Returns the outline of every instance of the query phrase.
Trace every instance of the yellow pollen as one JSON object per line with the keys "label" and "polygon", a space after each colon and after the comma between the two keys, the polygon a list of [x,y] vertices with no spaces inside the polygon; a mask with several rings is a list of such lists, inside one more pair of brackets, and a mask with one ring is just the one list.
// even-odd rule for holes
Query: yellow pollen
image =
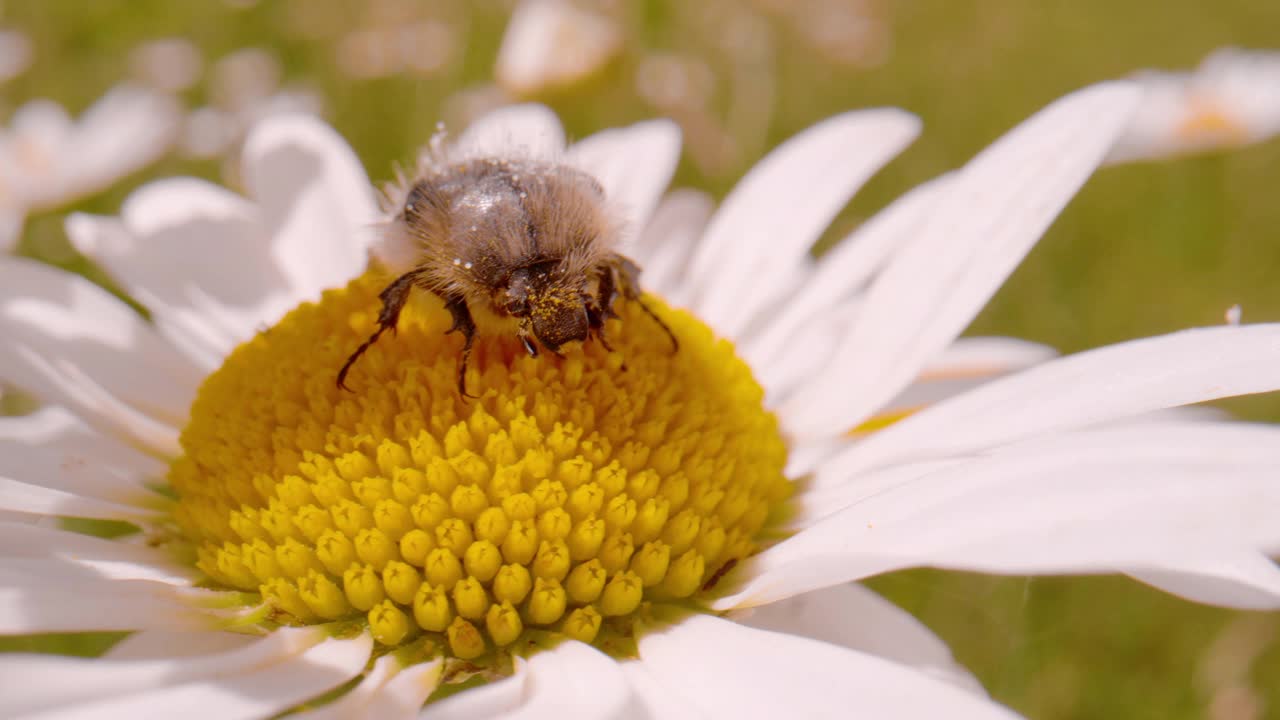
{"label": "yellow pollen", "polygon": [[480,328],[465,383],[475,400],[456,392],[461,345],[439,300],[426,294],[405,308],[396,334],[387,334],[353,367],[347,392],[335,387],[336,370],[375,326],[383,278],[371,273],[300,308],[238,349],[203,384],[182,437],[183,456],[171,466],[169,478],[179,497],[175,518],[211,585],[260,594],[274,624],[298,625],[334,621],[365,623],[376,641],[388,649],[415,643],[476,667],[511,667],[503,658],[565,637],[592,643],[619,656],[634,652],[634,627],[656,604],[679,603],[714,590],[719,574],[764,546],[764,533],[792,491],[782,472],[787,454],[775,418],[762,407],[763,392],[729,345],[689,315],[646,299],[680,339],[674,353],[665,332],[633,302],[619,301],[605,332],[614,352],[595,340],[529,359],[516,336]]}

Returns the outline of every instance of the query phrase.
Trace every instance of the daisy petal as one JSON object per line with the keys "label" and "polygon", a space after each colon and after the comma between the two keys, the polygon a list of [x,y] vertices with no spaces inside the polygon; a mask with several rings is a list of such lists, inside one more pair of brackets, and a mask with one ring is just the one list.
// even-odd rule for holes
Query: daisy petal
{"label": "daisy petal", "polygon": [[0,417],[0,476],[19,478],[41,486],[122,504],[153,507],[158,497],[143,485],[162,476],[166,468],[163,463],[115,440],[98,434],[65,409],[55,406],[46,406],[27,416]]}
{"label": "daisy petal", "polygon": [[547,107],[536,104],[524,104],[501,108],[486,114],[475,121],[459,136],[454,148],[462,157],[502,154],[517,152],[532,158],[559,159],[565,151],[565,139],[563,129],[557,116]]}
{"label": "daisy petal", "polygon": [[[175,664],[171,658],[102,661],[97,659],[64,657],[48,655],[14,655],[0,656],[1,673],[23,691],[0,696],[0,713],[7,716],[65,706],[74,706],[83,702],[149,690],[170,683],[176,684],[219,674],[233,674],[247,669],[268,666],[297,655],[321,642],[325,635],[319,628],[285,629],[260,639],[247,638],[233,649]],[[182,654],[187,639],[199,644],[201,634],[168,634],[169,639],[181,639],[172,650]]]}
{"label": "daisy petal", "polygon": [[924,222],[927,212],[940,197],[945,184],[945,176],[920,185],[900,197],[874,216],[821,257],[813,274],[758,334],[747,338],[742,352],[754,363],[772,360],[779,352],[790,352],[788,342],[801,327],[817,316],[830,313],[832,306],[861,290],[866,282],[882,267],[883,263],[911,237],[915,229]]}
{"label": "daisy petal", "polygon": [[35,515],[137,521],[152,520],[157,513],[132,505],[127,505],[84,497],[71,493],[22,482],[0,475],[0,509],[12,512]]}
{"label": "daisy petal", "polygon": [[858,187],[911,142],[920,130],[918,118],[893,108],[849,112],[824,121],[782,144],[752,169],[723,202],[693,256],[689,271],[692,282],[703,290],[696,305],[700,317],[720,333],[732,337],[741,333],[758,311],[776,298],[797,266],[806,261],[809,249]]}
{"label": "daisy petal", "polygon": [[673,173],[679,158],[681,138],[679,126],[668,120],[655,120],[635,124],[629,127],[599,132],[569,147],[565,159],[594,176],[604,186],[606,198],[620,210],[627,223],[620,246],[625,253],[636,235],[645,227]]}
{"label": "daisy petal", "polygon": [[[147,184],[129,196],[121,211],[122,220],[75,213],[67,220],[66,232],[78,250],[102,262],[131,295],[150,310],[158,329],[207,369],[213,369],[234,346],[252,336],[263,324],[273,322],[303,298],[303,288],[290,288],[287,277],[271,255],[272,247],[256,210],[246,199],[199,179],[173,178]],[[175,274],[176,267],[189,271]]]}
{"label": "daisy petal", "polygon": [[[8,559],[0,569],[0,634],[28,634],[50,632],[113,631],[160,629],[191,631],[208,629],[212,618],[182,600],[189,594],[170,584],[151,580],[114,580],[97,575],[85,566],[49,559]],[[94,598],[91,605],[86,604],[85,598]]]}
{"label": "daisy petal", "polygon": [[444,664],[439,660],[404,668],[398,658],[391,654],[380,657],[364,675],[359,684],[335,700],[312,710],[291,715],[299,720],[333,720],[371,718],[391,720],[416,717],[426,699],[437,686]]}
{"label": "daisy petal", "polygon": [[412,718],[418,715],[425,701],[438,685],[442,672],[443,664],[439,661],[415,664],[402,669],[384,685],[379,693],[375,695],[368,705],[365,717],[384,718],[391,720],[398,718]]}
{"label": "daisy petal", "polygon": [[8,291],[0,303],[0,332],[7,340],[0,348],[0,377],[26,388],[47,401],[68,407],[106,433],[119,434],[165,454],[177,454],[175,425],[181,425],[202,375],[198,368],[161,339],[139,316],[99,287],[82,278],[29,260],[11,258],[0,261],[0,285]]}
{"label": "daisy petal", "polygon": [[958,339],[927,366],[912,383],[878,411],[872,422],[879,416],[896,415],[936,404],[990,382],[997,377],[1038,365],[1057,356],[1057,352],[1048,346],[1012,338],[990,337],[971,337]]}
{"label": "daisy petal", "polygon": [[177,717],[205,712],[210,708],[217,708],[217,717],[227,720],[273,716],[306,700],[342,684],[362,672],[373,644],[366,634],[350,640],[328,639],[292,657],[282,658],[269,665],[248,668],[222,676],[211,673],[207,678],[179,684],[166,681],[143,692],[116,696],[60,708],[41,716],[56,719],[116,717]]}
{"label": "daisy petal", "polygon": [[643,269],[641,280],[643,287],[662,296],[669,302],[679,305],[687,305],[690,286],[685,280],[689,258],[714,208],[714,202],[708,195],[699,191],[681,189],[668,194],[661,202],[635,244],[633,257]]}
{"label": "daisy petal", "polygon": [[1057,101],[981,152],[945,185],[945,194],[934,206],[920,233],[886,268],[869,290],[864,311],[842,344],[826,376],[794,396],[780,409],[784,423],[791,432],[803,435],[828,434],[856,426],[907,385],[920,369],[963,329],[1033,245],[1098,164],[1130,116],[1139,94],[1130,84],[1112,83],[1087,88]]}
{"label": "daisy petal", "polygon": [[619,664],[629,683],[637,702],[648,715],[643,716],[650,720],[708,720],[714,716],[707,714],[684,698],[677,696],[673,690],[660,682],[642,661],[627,661]]}
{"label": "daisy petal", "polygon": [[277,266],[302,299],[315,300],[324,289],[341,286],[364,270],[378,215],[372,186],[356,154],[333,129],[312,115],[272,114],[254,127],[245,142],[241,163],[248,193],[261,206],[263,222],[272,240],[272,252]]}
{"label": "daisy petal", "polygon": [[260,640],[256,637],[236,632],[207,631],[195,633],[190,632],[155,630],[145,630],[131,633],[110,648],[102,657],[122,661],[145,660],[169,660],[228,652],[243,648]]}
{"label": "daisy petal", "polygon": [[640,660],[658,681],[699,704],[705,716],[749,719],[788,717],[823,718],[873,717],[914,718],[1015,718],[1012,712],[990,701],[897,664],[834,645],[792,635],[756,630],[708,615],[693,615],[672,626],[647,632],[638,639]]}
{"label": "daisy petal", "polygon": [[510,712],[518,708],[524,696],[528,672],[528,661],[521,657],[515,657],[513,674],[505,678],[489,682],[431,703],[422,716],[436,720],[472,720],[476,718],[502,717],[504,713]]}
{"label": "daisy petal", "polygon": [[67,146],[59,148],[59,152],[67,161],[64,184],[59,188],[61,197],[48,199],[56,202],[65,201],[68,196],[83,195],[104,189],[123,176],[154,161],[167,151],[176,138],[182,118],[181,106],[172,96],[143,88],[124,85],[111,90],[85,112],[80,118]]}
{"label": "daisy petal", "polygon": [[1175,595],[1197,602],[1234,608],[1259,610],[1280,608],[1280,569],[1273,560],[1254,550],[1246,549],[1207,549],[1180,555],[1175,567],[1168,570],[1153,569],[1128,572],[1135,579]]}
{"label": "daisy petal", "polygon": [[[1188,574],[1202,573],[1207,566],[1239,556],[1239,549],[1280,550],[1280,529],[1268,515],[1280,502],[1280,486],[1273,481],[1280,468],[1280,429],[1267,426],[1197,423],[1121,426],[1000,449],[967,462],[957,462],[919,476],[903,475],[901,485],[867,488],[850,506],[755,556],[743,567],[744,587],[714,603],[720,609],[761,604],[839,582],[908,567],[929,566],[1009,574],[1179,571],[1178,557],[1188,556]],[[1269,602],[1280,607],[1280,570],[1231,561],[1218,573],[1221,578],[1276,593]]]}
{"label": "daisy petal", "polygon": [[738,621],[750,627],[805,637],[846,647],[900,663],[983,696],[986,692],[974,676],[957,663],[946,644],[916,618],[869,589],[855,583],[844,583],[753,609]]}
{"label": "daisy petal", "polygon": [[1135,416],[1152,411],[1225,397],[1272,391],[1280,388],[1280,324],[1196,329],[1109,346],[1050,361],[1020,373],[988,383],[972,391],[921,412],[863,440],[831,461],[822,471],[828,475],[851,477],[855,472],[898,459],[917,459],[973,452],[1041,434]]}
{"label": "daisy petal", "polygon": [[517,718],[533,720],[561,717],[611,718],[625,717],[631,698],[630,687],[617,662],[589,645],[574,641],[567,641],[550,650],[545,650],[529,657],[522,704],[502,717],[513,720]]}
{"label": "daisy petal", "polygon": [[197,573],[171,562],[168,556],[155,548],[24,523],[0,522],[0,558],[58,558],[64,561],[84,565],[103,577],[119,579],[153,579],[165,582],[190,582]]}

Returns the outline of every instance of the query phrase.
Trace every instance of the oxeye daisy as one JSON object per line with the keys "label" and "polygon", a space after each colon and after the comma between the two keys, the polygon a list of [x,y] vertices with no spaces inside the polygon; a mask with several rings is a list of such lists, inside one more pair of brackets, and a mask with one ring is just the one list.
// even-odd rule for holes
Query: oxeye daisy
{"label": "oxeye daisy", "polygon": [[15,520],[0,524],[0,632],[133,631],[101,658],[0,657],[3,714],[264,717],[293,711],[328,717],[1007,717],[925,627],[853,581],[900,568],[934,566],[1002,573],[1123,573],[1196,601],[1256,609],[1280,606],[1280,574],[1265,554],[1280,549],[1280,431],[1163,409],[1280,387],[1280,326],[1246,325],[1193,330],[1054,359],[1041,347],[1009,340],[956,338],[1123,133],[1141,96],[1133,85],[1113,82],[1073,93],[1038,113],[954,172],[905,195],[816,262],[807,252],[853,191],[916,136],[919,122],[899,110],[854,111],[822,122],[777,148],[717,208],[687,191],[661,198],[678,154],[678,132],[661,120],[604,132],[567,147],[551,112],[527,105],[487,115],[457,140],[461,147],[555,158],[591,174],[632,221],[622,244],[644,267],[645,302],[679,340],[678,351],[633,301],[605,326],[613,349],[592,341],[533,359],[508,332],[477,336],[464,398],[455,384],[462,345],[440,300],[424,293],[362,360],[349,393],[334,383],[341,362],[375,329],[386,275],[368,256],[386,253],[368,180],[349,148],[317,119],[271,118],[249,136],[242,161],[247,198],[195,179],[164,180],[138,189],[116,217],[72,216],[68,234],[149,311],[149,322],[88,281],[19,259],[2,262],[0,376],[46,401],[34,415],[0,420],[0,509],[26,517],[86,517],[128,521],[141,531],[109,541]]}

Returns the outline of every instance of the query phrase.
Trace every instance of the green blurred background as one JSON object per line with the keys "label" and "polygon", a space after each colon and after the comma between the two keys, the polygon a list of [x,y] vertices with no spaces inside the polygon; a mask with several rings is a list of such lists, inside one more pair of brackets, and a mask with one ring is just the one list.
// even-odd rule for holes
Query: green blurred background
{"label": "green blurred background", "polygon": [[[1029,113],[1073,88],[1143,68],[1190,69],[1217,46],[1280,47],[1280,3],[1270,0],[754,0],[640,2],[617,0],[589,5],[618,24],[621,50],[603,69],[581,82],[536,96],[560,111],[572,136],[667,113],[683,121],[689,146],[676,182],[722,194],[767,149],[826,115],[853,107],[902,106],[925,119],[925,135],[857,197],[830,234],[839,236],[904,190],[961,162]],[[163,37],[184,36],[202,52],[209,71],[220,57],[250,46],[278,60],[282,84],[304,87],[318,98],[324,115],[351,141],[374,179],[389,179],[393,163],[407,163],[441,118],[456,121],[505,97],[494,84],[494,60],[513,2],[272,0],[9,0],[0,13],[0,25],[28,33],[35,54],[28,70],[0,87],[0,104],[6,113],[32,97],[52,97],[77,112],[136,69],[130,54],[139,44]],[[876,579],[872,584],[937,629],[997,699],[1034,718],[1280,718],[1280,616],[1194,606],[1122,578],[1025,579],[917,571]],[[1014,335],[1071,351],[1190,326],[1221,323],[1225,308],[1240,303],[1246,321],[1280,321],[1280,141],[1231,152],[1103,170],[1084,190],[969,331]],[[225,181],[223,162],[174,155],[74,208],[111,213],[131,188],[153,176],[187,172]],[[85,271],[62,235],[60,212],[29,218],[21,252]],[[112,641],[108,636],[5,640],[3,648],[91,653]],[[361,56],[361,48],[409,28],[419,56],[396,63]],[[1224,406],[1246,419],[1280,421],[1280,396],[1236,400]],[[193,107],[218,100],[206,74],[182,96]],[[686,83],[679,98],[662,91],[672,76]]]}

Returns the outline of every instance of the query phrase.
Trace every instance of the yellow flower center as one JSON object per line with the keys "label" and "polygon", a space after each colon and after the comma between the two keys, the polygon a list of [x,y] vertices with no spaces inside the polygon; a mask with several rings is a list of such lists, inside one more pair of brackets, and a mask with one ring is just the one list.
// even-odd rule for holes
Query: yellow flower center
{"label": "yellow flower center", "polygon": [[345,357],[375,328],[382,278],[370,273],[292,313],[233,352],[198,393],[170,479],[179,497],[176,521],[195,547],[196,563],[216,585],[260,594],[274,623],[301,624],[361,618],[385,647],[422,643],[436,654],[481,663],[516,643],[570,636],[620,655],[632,652],[633,621],[657,603],[681,602],[707,590],[727,568],[760,548],[762,532],[792,489],[782,473],[786,452],[775,418],[762,407],[763,392],[731,347],[692,317],[648,300],[680,339],[679,351],[634,302],[618,301],[621,317],[606,326],[615,353],[594,342],[529,359],[515,336],[480,329],[466,386],[478,399],[460,397],[455,380],[462,344],[439,300],[426,294],[405,309],[396,335],[387,334],[354,366],[345,392],[334,384]]}

